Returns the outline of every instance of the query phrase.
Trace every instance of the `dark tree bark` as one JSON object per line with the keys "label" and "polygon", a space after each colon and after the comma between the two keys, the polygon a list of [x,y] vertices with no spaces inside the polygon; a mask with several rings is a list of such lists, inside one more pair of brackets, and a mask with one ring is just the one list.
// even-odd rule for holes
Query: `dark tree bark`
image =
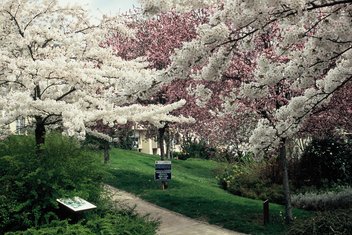
{"label": "dark tree bark", "polygon": [[167,159],[171,159],[171,140],[172,140],[170,131],[168,123],[166,123],[165,128],[166,128],[165,131],[165,136],[164,136],[166,147],[166,157]]}
{"label": "dark tree bark", "polygon": [[45,132],[46,134],[45,126],[43,118],[39,116],[35,116],[36,125],[35,126],[35,138],[37,147],[38,147],[43,144],[44,144],[45,140]]}
{"label": "dark tree bark", "polygon": [[107,164],[110,160],[110,155],[109,151],[110,149],[110,145],[108,141],[105,141],[104,144],[104,164]]}
{"label": "dark tree bark", "polygon": [[165,131],[166,130],[165,126],[161,128],[158,128],[158,142],[160,150],[160,159],[163,160],[165,159],[165,151],[164,147]]}
{"label": "dark tree bark", "polygon": [[35,116],[36,123],[35,126],[35,132],[36,150],[36,154],[39,158],[42,155],[43,151],[41,146],[45,143],[45,133],[46,135],[45,124],[43,118],[39,116]]}
{"label": "dark tree bark", "polygon": [[291,223],[293,220],[292,209],[290,193],[289,181],[288,170],[288,165],[286,147],[286,142],[287,142],[285,138],[284,137],[281,141],[279,148],[279,157],[281,161],[282,165],[283,175],[283,187],[284,191],[285,207],[285,220],[287,224]]}

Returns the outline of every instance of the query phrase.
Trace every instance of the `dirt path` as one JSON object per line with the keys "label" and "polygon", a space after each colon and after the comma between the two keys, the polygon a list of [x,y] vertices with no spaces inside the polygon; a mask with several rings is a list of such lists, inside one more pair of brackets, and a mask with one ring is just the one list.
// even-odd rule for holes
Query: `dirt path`
{"label": "dirt path", "polygon": [[220,227],[212,225],[196,220],[186,217],[182,215],[160,207],[145,201],[131,194],[117,189],[107,185],[108,190],[112,193],[113,199],[118,201],[118,202],[131,207],[136,206],[136,210],[139,214],[144,215],[150,215],[151,218],[158,219],[162,222],[156,234],[163,235],[238,235],[242,234],[233,231],[224,229]]}

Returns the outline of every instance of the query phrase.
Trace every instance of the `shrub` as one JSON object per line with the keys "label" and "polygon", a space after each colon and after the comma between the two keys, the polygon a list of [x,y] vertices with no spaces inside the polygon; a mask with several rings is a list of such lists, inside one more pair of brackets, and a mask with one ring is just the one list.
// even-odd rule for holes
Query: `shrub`
{"label": "shrub", "polygon": [[67,220],[61,221],[55,220],[50,223],[39,228],[31,228],[25,231],[19,231],[6,233],[6,235],[33,235],[56,234],[68,235],[77,234],[93,235],[96,234],[112,234],[116,235],[135,234],[154,235],[157,226],[157,222],[146,221],[143,217],[138,217],[135,213],[131,212],[126,213],[124,212],[119,212],[111,210],[99,215],[95,215],[91,216],[88,220],[84,220],[76,224],[70,224]]}
{"label": "shrub", "polygon": [[328,139],[314,139],[304,152],[299,163],[299,171],[295,180],[295,184],[299,187],[305,186],[305,185],[309,186],[313,185],[319,187],[323,187],[327,185],[333,185],[334,183],[343,184],[352,184],[352,142],[347,142],[341,139],[332,138]]}
{"label": "shrub", "polygon": [[56,211],[58,206],[55,199],[63,197],[79,196],[96,204],[100,203],[100,198],[104,176],[104,172],[100,166],[100,162],[97,156],[91,153],[80,149],[79,143],[71,138],[62,137],[57,134],[49,134],[39,156],[36,154],[35,142],[33,136],[12,136],[1,142],[0,143],[0,234],[6,231],[11,231],[18,230],[47,223],[58,218]]}
{"label": "shrub", "polygon": [[284,201],[283,190],[281,185],[272,183],[263,173],[265,170],[265,164],[253,162],[247,163],[240,163],[230,166],[223,171],[223,173],[217,176],[218,181],[221,186],[226,190],[236,195],[257,199],[264,200],[268,199],[272,202],[281,203],[281,205]]}
{"label": "shrub", "polygon": [[338,235],[344,235],[351,234],[352,228],[352,208],[348,209],[322,212],[317,213],[317,215],[304,220],[296,221],[290,227],[288,231],[288,235],[321,235],[325,234]]}
{"label": "shrub", "polygon": [[187,160],[190,156],[187,154],[179,152],[173,152],[172,155],[173,153],[173,158],[176,159],[183,160]]}
{"label": "shrub", "polygon": [[313,192],[302,194],[303,193],[297,194],[292,196],[292,204],[296,207],[305,209],[316,210],[327,210],[339,208],[345,208],[352,207],[352,187],[347,187],[338,192],[332,191],[321,193],[317,193]]}
{"label": "shrub", "polygon": [[52,234],[71,235],[76,234],[95,235],[90,230],[81,224],[69,224],[67,220],[63,221],[53,221],[48,225],[44,226],[40,228],[31,228],[25,231],[8,232],[4,235],[47,235]]}
{"label": "shrub", "polygon": [[213,148],[207,144],[204,140],[197,140],[189,137],[184,139],[181,146],[182,149],[182,153],[185,155],[182,157],[186,158],[193,157],[191,158],[211,159],[215,156],[216,150],[217,149]]}

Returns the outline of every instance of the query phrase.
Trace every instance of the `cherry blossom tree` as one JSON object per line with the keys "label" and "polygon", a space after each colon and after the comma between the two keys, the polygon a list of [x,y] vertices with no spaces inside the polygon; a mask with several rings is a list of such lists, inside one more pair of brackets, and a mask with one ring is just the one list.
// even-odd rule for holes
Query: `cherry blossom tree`
{"label": "cherry blossom tree", "polygon": [[[207,136],[207,140],[218,143],[222,140],[229,140],[230,135],[232,140],[239,139],[234,137],[235,130],[230,128],[229,122],[232,121],[231,126],[235,128],[237,120],[232,118],[215,116],[215,112],[222,105],[222,101],[219,97],[229,92],[234,85],[230,78],[221,84],[216,82],[212,82],[177,79],[177,77],[169,79],[163,78],[167,81],[172,80],[168,84],[163,86],[161,90],[150,100],[146,103],[154,103],[169,104],[177,101],[181,99],[186,99],[187,103],[181,108],[172,113],[178,115],[192,116],[196,121],[189,125],[177,123],[165,123],[157,132],[162,158],[164,154],[163,143],[165,138],[166,146],[166,156],[170,151],[170,145],[169,136],[172,135],[171,130],[177,129],[177,132],[191,132],[199,136]],[[139,56],[145,56],[153,68],[160,70],[166,68],[170,63],[171,56],[177,48],[181,47],[183,43],[187,42],[193,39],[197,36],[196,29],[198,25],[206,22],[208,18],[210,9],[199,11],[192,11],[180,14],[172,11],[157,15],[150,18],[146,18],[137,11],[126,20],[126,24],[132,29],[136,31],[135,38],[127,38],[122,35],[117,34],[106,42],[113,47],[118,55],[126,59],[133,59]],[[237,64],[237,69],[243,72],[249,67]],[[198,94],[207,94],[208,98]],[[222,135],[218,135],[221,131]]]}
{"label": "cherry blossom tree", "polygon": [[170,115],[171,111],[181,106],[186,102],[182,101],[168,105],[143,105],[133,104],[138,99],[144,99],[156,91],[162,82],[158,77],[159,72],[150,68],[149,63],[141,58],[126,61],[114,54],[111,48],[101,46],[101,42],[107,38],[109,33],[118,31],[129,37],[134,35],[121,22],[118,18],[106,18],[98,25],[92,25],[83,9],[77,6],[60,7],[55,0],[43,0],[39,1],[25,0],[7,0],[2,2],[0,9],[0,107],[2,113],[0,120],[0,126],[4,126],[12,122],[21,116],[31,118],[34,124],[36,142],[38,146],[45,142],[45,133],[47,128],[58,128],[68,135],[84,138],[88,130],[99,120],[106,125],[123,124],[129,121],[147,121],[157,125],[162,121],[184,121],[189,120],[181,116],[177,117]]}
{"label": "cherry blossom tree", "polygon": [[[170,63],[170,59],[175,49],[180,47],[185,42],[195,38],[196,34],[196,27],[206,20],[207,13],[204,11],[193,11],[180,14],[171,11],[166,13],[157,15],[151,18],[145,18],[140,11],[136,10],[133,15],[127,16],[125,23],[130,29],[135,31],[135,37],[126,38],[123,34],[119,33],[108,39],[107,44],[113,48],[117,55],[127,60],[134,59],[141,56],[145,57],[150,64],[150,67],[159,70],[165,69]],[[138,100],[139,103],[150,104],[170,104],[186,97],[184,96],[172,97],[172,93],[177,91],[185,85],[178,82],[174,82],[174,78],[167,79],[163,77],[163,80],[166,84],[149,100]],[[166,152],[169,153],[170,122],[163,122],[158,129],[158,139],[162,160],[164,157],[164,140],[166,140]],[[180,111],[176,115],[182,115],[186,112]],[[185,116],[190,116],[189,113]],[[171,85],[173,89],[170,89]]]}
{"label": "cherry blossom tree", "polygon": [[[249,106],[256,102],[260,104],[259,121],[249,140],[253,151],[258,154],[266,150],[277,150],[283,165],[283,181],[286,203],[286,219],[288,223],[293,219],[291,209],[286,152],[287,142],[304,128],[304,123],[319,110],[324,107],[328,108],[328,104],[336,94],[349,84],[352,79],[352,39],[350,34],[352,10],[352,2],[345,0],[305,0],[295,1],[285,0],[265,1],[253,0],[249,1],[231,0],[188,1],[184,0],[166,1],[144,0],[145,11],[150,13],[172,9],[183,11],[211,6],[215,9],[208,23],[203,24],[198,27],[198,37],[177,50],[167,71],[164,76],[201,79],[206,80],[219,80],[232,64],[233,58],[252,50],[256,48],[257,40],[269,33],[270,39],[267,46],[268,50],[247,59],[256,66],[250,79],[244,79],[239,88],[235,88],[232,95],[225,98],[225,107],[232,112],[240,111],[244,104]],[[274,102],[266,102],[272,98]]]}

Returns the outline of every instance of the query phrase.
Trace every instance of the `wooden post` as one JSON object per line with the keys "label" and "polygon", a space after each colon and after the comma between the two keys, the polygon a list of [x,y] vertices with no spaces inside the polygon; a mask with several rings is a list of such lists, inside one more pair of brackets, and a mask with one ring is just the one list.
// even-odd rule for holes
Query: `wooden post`
{"label": "wooden post", "polygon": [[162,190],[164,190],[168,188],[168,184],[167,181],[161,181]]}
{"label": "wooden post", "polygon": [[263,204],[263,218],[264,224],[265,226],[268,222],[269,224],[269,201],[268,199],[264,201]]}

